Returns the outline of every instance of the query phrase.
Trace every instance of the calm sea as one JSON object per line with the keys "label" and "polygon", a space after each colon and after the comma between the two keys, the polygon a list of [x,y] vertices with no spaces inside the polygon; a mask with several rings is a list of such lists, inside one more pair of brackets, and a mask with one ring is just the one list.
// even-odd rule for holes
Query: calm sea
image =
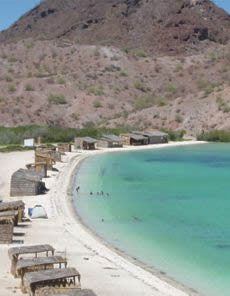
{"label": "calm sea", "polygon": [[229,296],[230,270],[230,144],[204,144],[170,148],[127,152],[111,153],[91,157],[83,162],[76,180],[76,186],[80,186],[79,194],[75,201],[79,213],[85,224],[114,246],[135,257],[150,267],[153,266],[186,285],[197,290],[205,296]]}

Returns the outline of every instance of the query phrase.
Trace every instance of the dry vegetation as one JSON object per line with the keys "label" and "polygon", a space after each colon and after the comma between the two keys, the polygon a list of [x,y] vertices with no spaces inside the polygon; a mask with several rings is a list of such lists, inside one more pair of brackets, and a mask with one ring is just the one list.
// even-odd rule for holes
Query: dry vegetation
{"label": "dry vegetation", "polygon": [[230,127],[230,121],[228,113],[230,112],[230,104],[228,96],[230,77],[230,68],[228,67],[230,59],[229,50],[230,46],[217,45],[209,49],[203,54],[186,57],[159,57],[149,56],[140,49],[135,52],[124,51],[112,47],[84,46],[72,43],[67,46],[53,41],[37,41],[28,39],[19,42],[0,46],[0,124],[10,126],[38,123],[43,124],[76,127],[83,127],[92,122],[98,126],[113,126],[135,125],[144,127],[163,128],[181,128],[196,134],[211,128],[217,128]]}

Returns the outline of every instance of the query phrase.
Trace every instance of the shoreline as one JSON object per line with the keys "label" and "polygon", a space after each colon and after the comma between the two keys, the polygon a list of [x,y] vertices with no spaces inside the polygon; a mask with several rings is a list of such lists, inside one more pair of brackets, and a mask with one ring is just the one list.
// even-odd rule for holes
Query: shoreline
{"label": "shoreline", "polygon": [[[67,256],[70,267],[76,267],[82,276],[82,288],[88,288],[94,290],[97,296],[115,296],[120,295],[131,296],[199,296],[196,292],[171,279],[171,282],[166,280],[164,274],[159,271],[155,274],[138,265],[137,261],[125,255],[102,240],[83,225],[76,213],[75,207],[72,203],[72,197],[73,183],[75,180],[76,172],[84,159],[92,155],[109,152],[139,150],[157,148],[155,149],[195,144],[201,144],[204,142],[193,142],[191,141],[158,145],[154,145],[146,147],[136,147],[107,149],[78,153],[67,153],[62,162],[54,166],[59,170],[49,172],[49,178],[45,179],[46,186],[50,191],[45,195],[17,197],[25,202],[27,208],[40,204],[44,207],[48,215],[48,219],[38,219],[31,222],[27,222],[21,227],[15,228],[15,240],[13,245],[0,245],[0,259],[1,263],[0,270],[0,296],[6,295],[11,296],[15,295],[24,296],[19,289],[20,279],[13,279],[9,272],[10,268],[10,262],[7,255],[8,248],[13,246],[22,245],[18,241],[18,237],[19,233],[25,245],[44,244],[48,243],[53,245],[59,255]],[[4,184],[3,188],[0,188],[0,194],[4,200],[16,200],[13,198],[9,197],[10,179],[13,172],[27,163],[33,162],[34,154],[31,152],[17,152],[2,154],[0,152],[0,161],[2,165],[0,171]]]}
{"label": "shoreline", "polygon": [[154,276],[158,278],[159,280],[164,282],[176,289],[177,289],[189,296],[202,296],[199,292],[192,288],[188,287],[163,271],[160,270],[151,265],[151,267],[125,252],[125,251],[114,246],[103,238],[93,230],[85,224],[78,212],[77,206],[74,204],[73,195],[72,197],[73,192],[74,180],[79,172],[80,166],[85,160],[91,156],[101,154],[119,152],[125,152],[138,151],[150,149],[158,149],[175,147],[182,146],[201,144],[208,143],[201,141],[189,141],[187,142],[173,142],[166,144],[156,144],[145,146],[138,146],[122,148],[112,148],[96,150],[97,151],[84,152],[79,158],[76,163],[76,166],[71,175],[70,182],[69,181],[67,200],[69,211],[71,211],[74,219],[84,228],[89,235],[91,235],[101,244],[126,260],[132,264],[140,268]]}

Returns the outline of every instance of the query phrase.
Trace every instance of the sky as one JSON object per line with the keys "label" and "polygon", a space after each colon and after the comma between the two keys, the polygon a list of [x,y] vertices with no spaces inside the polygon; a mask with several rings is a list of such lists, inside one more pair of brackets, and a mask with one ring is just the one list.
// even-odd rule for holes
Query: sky
{"label": "sky", "polygon": [[[26,12],[28,11],[41,1],[39,0],[0,0],[0,31],[6,29],[11,25],[20,17]],[[213,0],[216,4],[223,8],[230,13],[230,0]]]}

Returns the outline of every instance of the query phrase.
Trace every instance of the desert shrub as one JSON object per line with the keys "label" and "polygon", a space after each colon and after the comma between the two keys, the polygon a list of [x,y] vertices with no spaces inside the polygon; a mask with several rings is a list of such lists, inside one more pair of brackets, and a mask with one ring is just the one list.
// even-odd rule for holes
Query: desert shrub
{"label": "desert shrub", "polygon": [[34,89],[32,85],[28,83],[25,85],[25,91],[34,91]]}
{"label": "desert shrub", "polygon": [[14,63],[17,62],[17,58],[13,57],[9,57],[11,58],[8,58],[8,62],[10,63]]}
{"label": "desert shrub", "polygon": [[98,100],[95,100],[93,103],[94,108],[102,108],[103,107],[102,103]]}
{"label": "desert shrub", "polygon": [[168,94],[168,96],[175,96],[177,92],[177,88],[175,84],[173,83],[169,83],[167,86],[166,90]]}
{"label": "desert shrub", "polygon": [[120,73],[121,78],[122,77],[128,77],[128,74],[126,72],[122,71]]}
{"label": "desert shrub", "polygon": [[8,86],[8,90],[11,94],[12,93],[16,91],[16,89],[15,85],[11,84],[9,85]]}
{"label": "desert shrub", "polygon": [[166,129],[162,129],[162,131],[168,133],[169,137],[169,140],[172,141],[182,141],[183,139],[183,137],[185,133],[186,132],[182,130],[178,130],[174,131],[176,130]]}
{"label": "desert shrub", "polygon": [[74,137],[79,137],[90,136],[96,138],[100,138],[104,134],[112,134],[119,135],[120,133],[129,132],[132,130],[137,130],[138,127],[129,126],[125,127],[126,126],[121,126],[117,128],[108,128],[104,127],[98,128],[96,127],[94,122],[90,121],[84,123],[84,128],[79,129],[69,128],[63,128],[56,126],[40,126],[36,125],[20,126],[14,127],[14,128],[0,127],[0,145],[23,144],[23,139],[28,138],[35,138],[41,135],[43,143],[70,142],[74,140]]}
{"label": "desert shrub", "polygon": [[143,92],[146,92],[146,88],[144,82],[140,80],[138,80],[134,83],[134,87],[139,90]]}
{"label": "desert shrub", "polygon": [[134,51],[133,49],[132,55],[138,57],[143,58],[147,57],[147,55],[145,51],[143,50],[145,49],[135,49]]}
{"label": "desert shrub", "polygon": [[183,119],[181,115],[177,114],[175,118],[176,122],[180,123],[183,122]]}
{"label": "desert shrub", "polygon": [[230,131],[222,130],[213,130],[206,132],[202,132],[201,134],[197,136],[197,140],[205,141],[216,142],[230,142]]}
{"label": "desert shrub", "polygon": [[163,96],[160,96],[156,98],[156,103],[158,107],[162,107],[167,105],[168,103],[168,102],[167,98]]}
{"label": "desert shrub", "polygon": [[88,94],[90,95],[92,94],[96,96],[100,96],[104,95],[104,90],[103,86],[88,86],[87,89]]}
{"label": "desert shrub", "polygon": [[9,145],[2,147],[0,147],[0,153],[5,153],[17,151],[24,151],[33,150],[33,148],[29,147],[24,147],[20,145],[14,144],[13,145]]}
{"label": "desert shrub", "polygon": [[13,80],[14,79],[10,76],[8,75],[7,74],[4,78],[6,82],[12,82]]}
{"label": "desert shrub", "polygon": [[51,104],[60,105],[65,104],[67,103],[63,94],[59,94],[53,95],[55,94],[50,94],[48,97],[48,103]]}
{"label": "desert shrub", "polygon": [[137,110],[142,110],[150,107],[153,106],[154,102],[154,97],[151,95],[145,95],[147,96],[137,97],[135,100],[134,105],[134,109]]}
{"label": "desert shrub", "polygon": [[223,112],[226,113],[230,112],[230,106],[224,101],[223,97],[219,96],[217,96],[216,101],[216,102],[218,106],[218,110]]}
{"label": "desert shrub", "polygon": [[57,83],[63,85],[67,84],[66,83],[66,80],[62,77],[60,77],[57,79]]}

